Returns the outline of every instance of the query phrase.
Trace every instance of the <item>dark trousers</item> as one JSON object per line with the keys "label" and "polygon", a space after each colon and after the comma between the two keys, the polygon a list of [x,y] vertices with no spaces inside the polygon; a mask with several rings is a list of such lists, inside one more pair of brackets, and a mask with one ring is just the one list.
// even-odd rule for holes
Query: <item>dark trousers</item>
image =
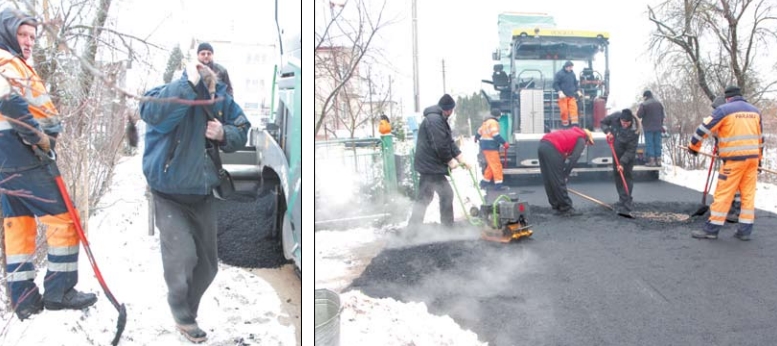
{"label": "dark trousers", "polygon": [[[613,170],[616,189],[618,193],[619,197],[619,202],[630,212],[632,208],[632,199],[631,195],[633,194],[633,180],[632,176],[633,168],[633,163],[628,163],[630,164],[622,165],[623,169],[623,176],[626,182],[628,189],[628,194],[623,184],[623,180],[617,169],[617,167],[613,164]],[[616,153],[618,155],[622,155],[617,153]]]}
{"label": "dark trousers", "polygon": [[441,220],[442,225],[453,226],[453,192],[449,183],[444,175],[440,174],[421,174],[420,178],[417,198],[413,208],[409,223],[411,225],[417,225],[422,223],[428,206],[431,202],[435,192],[438,194]]}
{"label": "dark trousers", "polygon": [[160,233],[161,248],[164,276],[168,289],[168,302],[175,321],[179,324],[196,324],[197,313],[201,298],[215,277],[218,270],[216,211],[212,196],[184,195],[171,195],[154,192],[155,221]]}
{"label": "dark trousers", "polygon": [[538,150],[538,157],[540,164],[540,169],[549,203],[554,210],[565,211],[572,208],[572,201],[569,197],[566,185],[566,181],[568,177],[565,173],[565,160],[561,153],[551,144],[545,141],[541,141]]}

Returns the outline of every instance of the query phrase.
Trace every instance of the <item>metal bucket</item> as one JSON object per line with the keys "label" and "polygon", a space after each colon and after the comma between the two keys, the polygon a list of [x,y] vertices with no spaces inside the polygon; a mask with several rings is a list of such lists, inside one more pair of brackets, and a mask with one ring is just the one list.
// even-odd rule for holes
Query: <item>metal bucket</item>
{"label": "metal bucket", "polygon": [[316,289],[314,293],[315,303],[314,318],[315,328],[314,332],[315,336],[314,346],[339,346],[340,342],[340,311],[341,313],[340,299],[338,294],[328,289]]}

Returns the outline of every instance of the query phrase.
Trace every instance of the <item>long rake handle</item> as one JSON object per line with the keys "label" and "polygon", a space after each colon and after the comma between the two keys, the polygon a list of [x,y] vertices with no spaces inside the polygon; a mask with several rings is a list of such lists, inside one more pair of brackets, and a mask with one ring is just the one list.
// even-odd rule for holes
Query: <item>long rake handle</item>
{"label": "long rake handle", "polygon": [[612,206],[594,198],[586,195],[573,189],[569,188],[567,190],[572,193],[590,201],[600,205],[611,210],[614,210]]}

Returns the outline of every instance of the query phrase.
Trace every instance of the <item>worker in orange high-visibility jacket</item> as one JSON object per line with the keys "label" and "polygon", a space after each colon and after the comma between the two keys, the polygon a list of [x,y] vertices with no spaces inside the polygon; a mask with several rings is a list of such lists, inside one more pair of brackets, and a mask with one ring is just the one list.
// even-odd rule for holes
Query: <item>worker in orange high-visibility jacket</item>
{"label": "worker in orange high-visibility jacket", "polygon": [[379,133],[382,135],[386,135],[391,134],[392,128],[388,117],[384,114],[385,115],[381,115],[381,119],[379,123]]}
{"label": "worker in orange high-visibility jacket", "polygon": [[755,206],[755,197],[758,168],[761,164],[764,143],[762,119],[759,110],[744,99],[739,86],[728,86],[725,90],[726,103],[716,108],[711,116],[707,117],[697,129],[688,147],[691,154],[697,155],[704,138],[711,136],[718,138],[718,152],[723,164],[720,170],[713,203],[710,208],[710,216],[703,229],[691,232],[694,238],[707,239],[717,239],[719,231],[724,224],[733,199],[738,189],[741,193],[741,206],[738,229],[734,236],[741,240],[749,240],[753,229]]}
{"label": "worker in orange high-visibility jacket", "polygon": [[480,143],[480,149],[486,161],[487,165],[480,183],[480,188],[488,188],[493,185],[492,190],[505,190],[506,188],[503,184],[503,169],[499,152],[501,146],[504,146],[506,152],[510,145],[500,136],[500,128],[498,118],[502,113],[498,110],[492,110],[492,113],[485,118],[475,137],[475,141]]}
{"label": "worker in orange high-visibility jacket", "polygon": [[[35,71],[26,61],[30,59],[37,34],[37,23],[34,18],[11,8],[6,8],[0,14],[0,73],[10,85],[12,93],[0,98],[0,178],[6,191],[0,197],[4,219],[5,239],[6,279],[11,298],[11,307],[19,318],[23,320],[43,310],[82,309],[94,304],[97,299],[96,294],[78,292],[74,288],[78,281],[78,267],[79,241],[74,224],[54,177],[33,150],[33,145],[48,154],[54,146],[54,140],[61,130],[60,118],[43,82]],[[45,226],[47,246],[47,271],[43,281],[44,291],[42,297],[35,283],[36,273],[34,264],[38,221]],[[13,191],[26,191],[31,197],[14,194]]]}

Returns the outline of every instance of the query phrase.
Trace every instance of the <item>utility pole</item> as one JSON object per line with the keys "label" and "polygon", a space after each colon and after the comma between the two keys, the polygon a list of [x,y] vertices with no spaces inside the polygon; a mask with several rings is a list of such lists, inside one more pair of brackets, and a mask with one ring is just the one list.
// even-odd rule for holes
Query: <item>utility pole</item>
{"label": "utility pole", "polygon": [[446,90],[445,70],[445,63],[443,58],[442,61],[442,76],[443,90],[443,94],[447,94]]}
{"label": "utility pole", "polygon": [[368,81],[370,109],[370,114],[369,114],[371,121],[372,133],[372,137],[375,137],[375,126],[373,110],[372,95],[372,88],[371,73],[371,69],[372,68],[368,69]]}
{"label": "utility pole", "polygon": [[389,75],[389,90],[388,88],[389,96],[389,116],[392,121],[394,117],[393,108],[394,103],[393,99],[392,90],[393,82],[392,77],[393,76]]}
{"label": "utility pole", "polygon": [[418,61],[418,44],[417,13],[417,6],[416,4],[417,0],[412,0],[412,29],[413,37],[412,41],[413,49],[413,70],[414,92],[414,112],[419,112],[420,110],[419,80]]}

